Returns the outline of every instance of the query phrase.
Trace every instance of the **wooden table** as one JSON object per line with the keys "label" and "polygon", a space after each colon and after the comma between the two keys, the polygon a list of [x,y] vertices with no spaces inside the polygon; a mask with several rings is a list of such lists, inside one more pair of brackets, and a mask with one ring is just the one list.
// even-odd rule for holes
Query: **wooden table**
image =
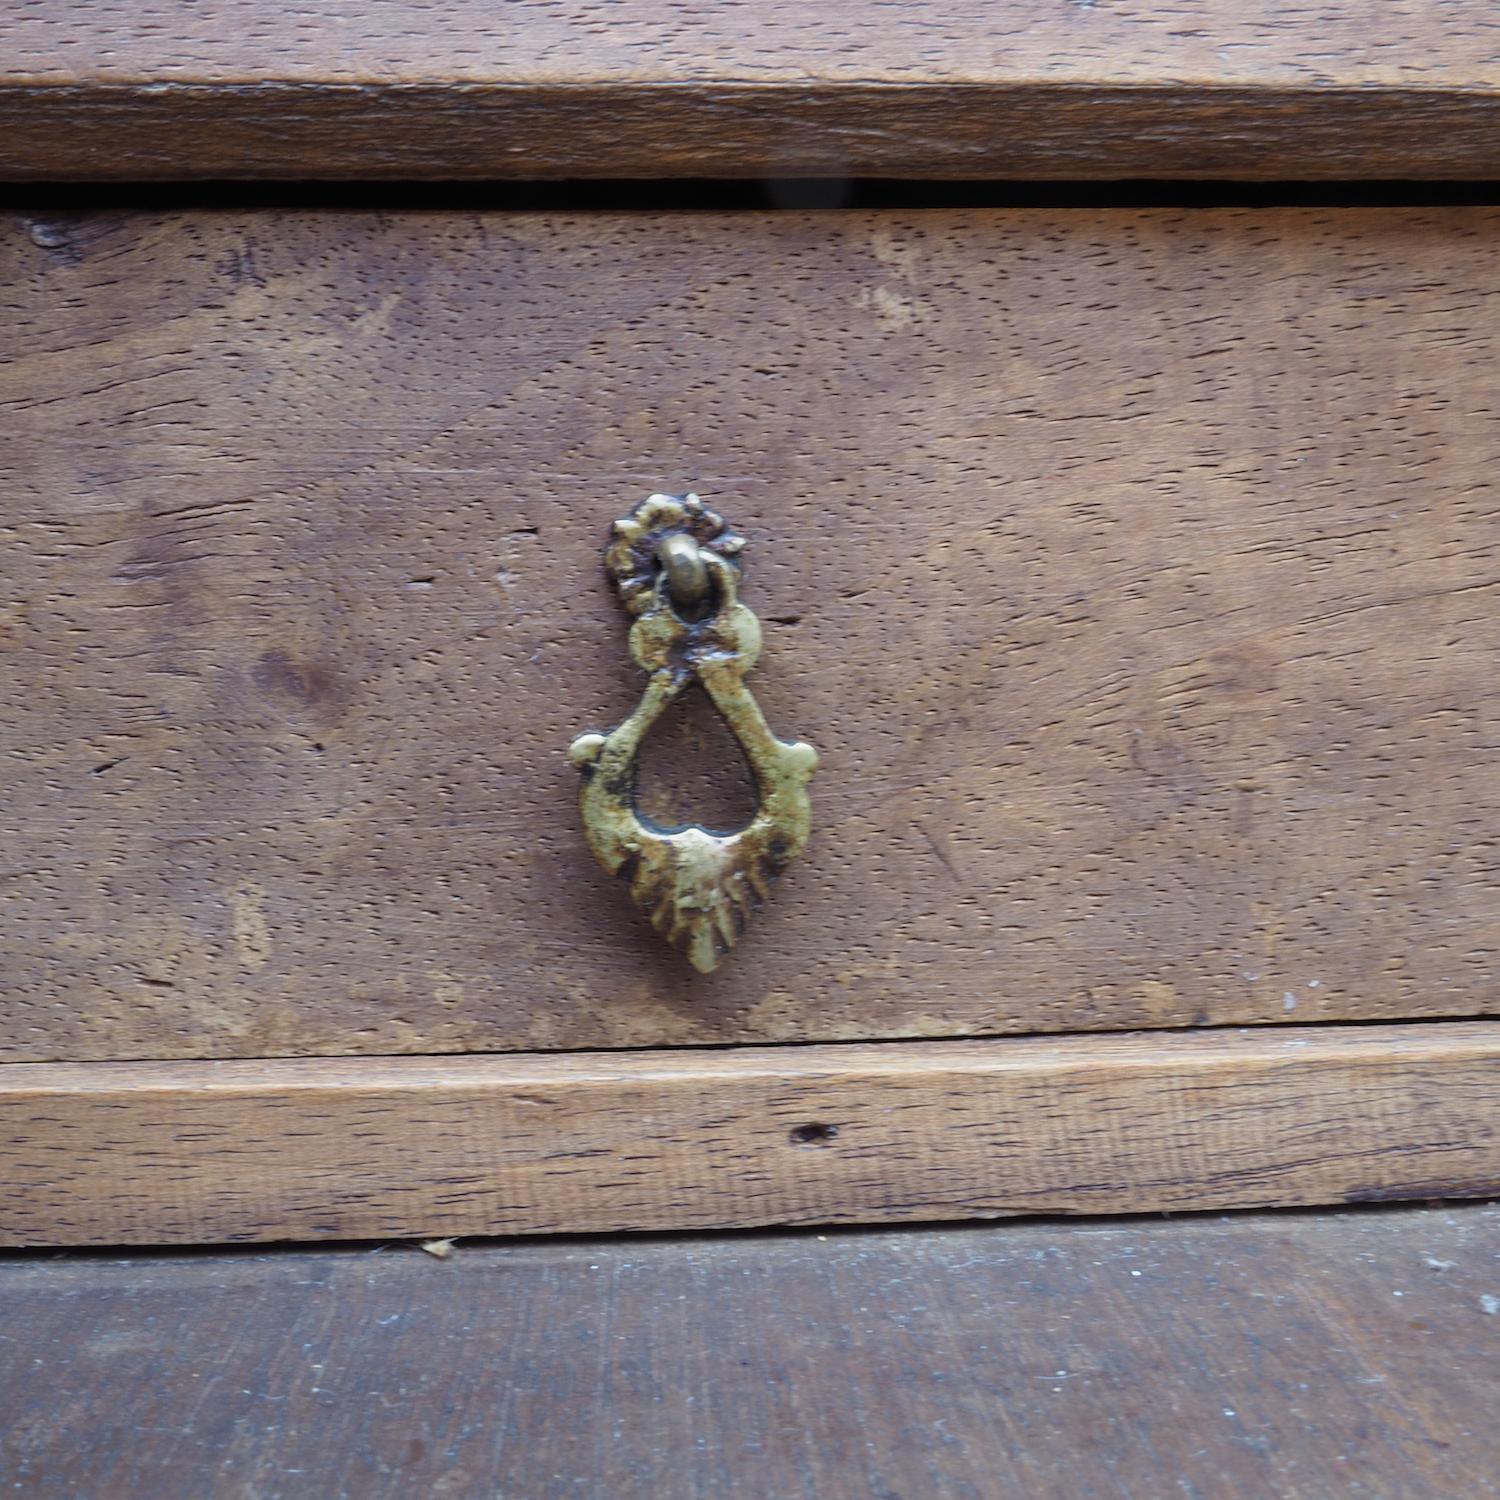
{"label": "wooden table", "polygon": [[1277,1210],[1500,1194],[1499,652],[1500,76],[1492,0],[734,0],[425,0],[421,5],[0,1],[0,410],[0,660],[0,1245],[16,1249],[635,1231],[682,1233],[1036,1215]]}
{"label": "wooden table", "polygon": [[158,1500],[375,1500],[388,1496],[706,1500],[936,1500],[1274,1497],[1477,1500],[1500,1493],[1500,1204],[1165,1219],[1030,1221],[971,1228],[461,1243],[445,1261],[405,1244],[154,1254],[73,1254],[0,1258],[0,1494]]}

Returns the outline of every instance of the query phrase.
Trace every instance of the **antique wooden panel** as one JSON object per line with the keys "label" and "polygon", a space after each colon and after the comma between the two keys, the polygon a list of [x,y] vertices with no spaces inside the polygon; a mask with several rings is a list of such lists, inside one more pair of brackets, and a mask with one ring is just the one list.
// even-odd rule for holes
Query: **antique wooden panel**
{"label": "antique wooden panel", "polygon": [[1250,1207],[1500,1193],[1500,1023],[1459,1022],[1416,1026],[1260,1029],[1241,1032],[444,1059],[314,1059],[244,1062],[0,1065],[0,1244],[102,1244],[603,1231]]}
{"label": "antique wooden panel", "polygon": [[1493,176],[1500,157],[1500,62],[1489,0],[1110,0],[835,0],[697,4],[671,0],[432,0],[420,6],[309,2],[292,13],[268,0],[136,1],[126,6],[14,0],[0,9],[0,173],[10,178],[796,176],[1385,178]]}
{"label": "antique wooden panel", "polygon": [[1493,1421],[1497,1205],[1446,1207],[769,1235],[461,1244],[446,1261],[397,1245],[160,1255],[82,1255],[0,1259],[0,1478],[31,1500],[185,1500],[357,1495],[362,1500],[505,1494],[536,1500],[715,1500],[741,1494],[792,1500],[930,1500],[1209,1497],[1493,1497],[1500,1468],[1500,1426]]}
{"label": "antique wooden panel", "polygon": [[[0,1053],[18,1061],[639,1046],[1485,1014],[1496,1005],[1500,460],[1499,212],[1456,209],[612,215],[15,213],[0,238],[5,444],[0,456],[3,876]],[[660,945],[587,853],[565,750],[575,733],[616,723],[640,692],[599,556],[607,522],[652,489],[692,489],[725,506],[751,541],[744,594],[768,632],[754,690],[769,716],[820,748],[812,845],[726,967],[705,980]]]}

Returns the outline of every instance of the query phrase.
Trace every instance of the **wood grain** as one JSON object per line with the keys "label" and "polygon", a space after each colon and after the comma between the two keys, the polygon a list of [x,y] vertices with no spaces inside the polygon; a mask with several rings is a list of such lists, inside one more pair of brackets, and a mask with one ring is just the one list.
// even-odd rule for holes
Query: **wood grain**
{"label": "wood grain", "polygon": [[[1412,208],[621,215],[224,213],[15,215],[1,236],[0,538],[9,588],[0,609],[1,1054],[14,1061],[578,1048],[1470,1015],[1496,1008],[1500,582],[1497,210]],[[771,724],[820,747],[812,843],[726,968],[705,982],[660,944],[585,848],[566,745],[622,719],[642,687],[600,559],[609,520],[649,491],[697,489],[750,536],[745,597],[767,631],[753,686]],[[700,717],[658,748],[645,801],[713,821],[745,789],[716,768]]]}
{"label": "wood grain", "polygon": [[1492,177],[1500,163],[1500,46],[1489,0],[1113,0],[1107,5],[1065,0],[842,0],[741,0],[706,6],[682,0],[437,0],[421,5],[313,0],[290,12],[265,0],[69,4],[64,0],[9,0],[0,13],[0,175],[14,179],[789,176],[1393,178]]}
{"label": "wood grain", "polygon": [[639,1230],[1274,1206],[1500,1193],[1500,1023],[1458,1023],[1412,1027],[1310,1028],[1232,1033],[515,1057],[126,1064],[16,1064],[0,1067],[0,1245],[112,1244]]}
{"label": "wood grain", "polygon": [[459,1497],[511,1494],[533,1500],[718,1500],[727,1495],[774,1495],[780,1500],[986,1500],[990,1497],[1242,1500],[1447,1500],[1500,1495],[1500,1427],[1493,1421],[1497,1206],[1439,1208],[845,1233],[467,1244],[442,1263],[407,1246],[0,1260],[0,1479],[34,1500],[150,1500]]}

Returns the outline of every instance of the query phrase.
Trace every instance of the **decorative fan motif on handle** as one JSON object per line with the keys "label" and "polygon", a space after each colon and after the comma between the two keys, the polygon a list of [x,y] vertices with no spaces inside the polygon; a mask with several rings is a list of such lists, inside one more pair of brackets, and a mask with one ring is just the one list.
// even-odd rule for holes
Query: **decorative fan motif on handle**
{"label": "decorative fan motif on handle", "polygon": [[[650,677],[635,712],[609,734],[582,734],[570,746],[570,758],[585,776],[580,803],[588,843],[605,869],[625,879],[633,898],[659,932],[704,973],[717,967],[768,893],[772,880],[806,845],[810,829],[809,780],[819,759],[810,744],[777,740],[743,679],[760,654],[759,620],[738,600],[738,554],[746,544],[695,496],[653,495],[615,525],[605,564],[626,609],[636,617],[629,638],[632,656]],[[636,761],[644,738],[658,718],[695,680],[701,684],[738,740],[754,773],[759,795],[756,814],[744,829],[723,835],[694,825],[678,830],[660,829],[641,816],[635,806]]]}

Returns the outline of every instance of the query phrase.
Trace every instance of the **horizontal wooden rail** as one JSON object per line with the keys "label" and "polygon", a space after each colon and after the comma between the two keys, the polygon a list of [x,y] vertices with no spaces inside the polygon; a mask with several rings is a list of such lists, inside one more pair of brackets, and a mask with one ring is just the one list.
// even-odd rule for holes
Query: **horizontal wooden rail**
{"label": "horizontal wooden rail", "polygon": [[1500,1193],[1500,1023],[1455,1023],[951,1042],[516,1056],[0,1066],[0,1243],[12,1246],[580,1232],[1280,1206]]}
{"label": "horizontal wooden rail", "polygon": [[1260,179],[1492,177],[1500,166],[1500,52],[1491,0],[1116,0],[1097,6],[1070,0],[774,0],[696,7],[664,0],[435,0],[423,6],[310,4],[291,13],[267,0],[209,0],[189,6],[150,0],[126,7],[34,0],[0,8],[0,174],[13,179],[662,177],[845,175],[970,178],[1214,177]]}

